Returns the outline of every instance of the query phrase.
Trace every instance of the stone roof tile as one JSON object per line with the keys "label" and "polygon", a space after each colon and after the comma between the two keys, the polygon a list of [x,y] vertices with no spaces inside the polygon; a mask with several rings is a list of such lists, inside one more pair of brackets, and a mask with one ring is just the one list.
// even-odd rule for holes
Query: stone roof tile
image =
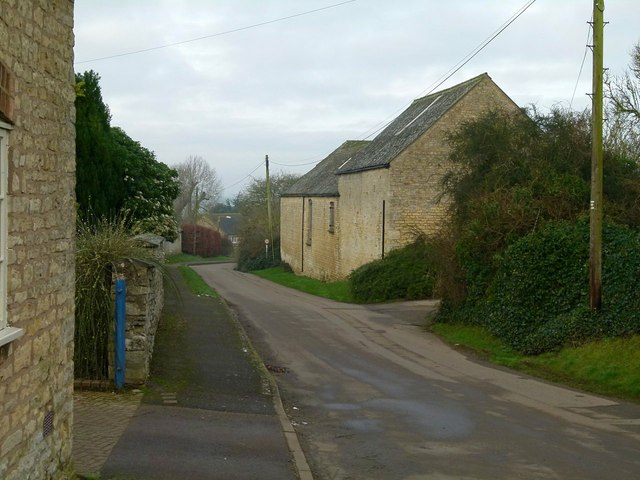
{"label": "stone roof tile", "polygon": [[371,143],[367,141],[346,141],[328,156],[316,165],[314,168],[304,175],[281,196],[338,196],[338,179],[335,174],[338,168],[359,151]]}

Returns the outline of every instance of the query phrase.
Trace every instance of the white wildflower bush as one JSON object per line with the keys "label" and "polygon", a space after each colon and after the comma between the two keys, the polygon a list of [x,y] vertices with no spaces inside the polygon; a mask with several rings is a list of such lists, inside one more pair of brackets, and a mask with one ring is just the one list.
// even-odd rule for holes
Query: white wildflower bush
{"label": "white wildflower bush", "polygon": [[137,233],[151,233],[163,236],[169,241],[173,241],[177,238],[178,226],[173,207],[173,203],[180,190],[177,171],[156,160],[155,154],[130,138],[121,130],[116,127],[112,129],[118,146],[117,152],[122,158],[125,169],[124,185],[125,191],[125,196],[123,208],[131,222],[132,229]]}

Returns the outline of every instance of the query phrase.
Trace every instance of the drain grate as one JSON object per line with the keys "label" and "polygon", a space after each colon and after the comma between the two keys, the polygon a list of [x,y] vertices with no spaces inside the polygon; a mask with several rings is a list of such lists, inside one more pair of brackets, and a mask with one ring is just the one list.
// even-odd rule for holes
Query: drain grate
{"label": "drain grate", "polygon": [[43,437],[45,438],[53,432],[54,426],[54,412],[50,409],[45,415],[43,421]]}

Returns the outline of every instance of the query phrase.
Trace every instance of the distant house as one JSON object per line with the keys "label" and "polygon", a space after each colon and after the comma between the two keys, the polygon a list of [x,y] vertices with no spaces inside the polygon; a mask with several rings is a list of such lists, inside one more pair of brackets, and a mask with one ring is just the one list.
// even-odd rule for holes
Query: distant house
{"label": "distant house", "polygon": [[494,108],[520,112],[519,108],[485,73],[458,85],[417,99],[370,142],[347,142],[321,162],[287,191],[281,200],[281,256],[296,273],[325,280],[343,279],[354,269],[414,240],[419,233],[431,234],[438,231],[447,215],[448,199],[440,199],[442,178],[452,167],[449,159],[450,151],[446,138],[447,133],[462,123]]}
{"label": "distant house", "polygon": [[10,0],[0,0],[0,30],[3,39],[0,43],[0,478],[7,480],[73,478],[71,460],[73,392],[75,188],[75,155],[73,45],[73,2],[68,0]]}
{"label": "distant house", "polygon": [[228,213],[226,214],[217,214],[216,217],[217,228],[223,238],[226,238],[234,248],[238,246],[240,239],[239,230],[242,218],[241,214],[233,213]]}

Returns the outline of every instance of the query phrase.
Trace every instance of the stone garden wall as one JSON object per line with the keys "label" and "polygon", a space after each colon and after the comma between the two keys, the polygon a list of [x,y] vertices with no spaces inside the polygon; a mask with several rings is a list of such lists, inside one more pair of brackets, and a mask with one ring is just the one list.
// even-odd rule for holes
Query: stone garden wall
{"label": "stone garden wall", "polygon": [[[151,361],[156,333],[164,302],[163,275],[160,269],[150,264],[139,262],[133,262],[126,265],[124,273],[126,280],[126,319],[125,354],[126,358],[125,383],[130,384],[141,384],[145,382],[149,374]],[[113,356],[109,364],[110,378],[113,378],[114,366]]]}

